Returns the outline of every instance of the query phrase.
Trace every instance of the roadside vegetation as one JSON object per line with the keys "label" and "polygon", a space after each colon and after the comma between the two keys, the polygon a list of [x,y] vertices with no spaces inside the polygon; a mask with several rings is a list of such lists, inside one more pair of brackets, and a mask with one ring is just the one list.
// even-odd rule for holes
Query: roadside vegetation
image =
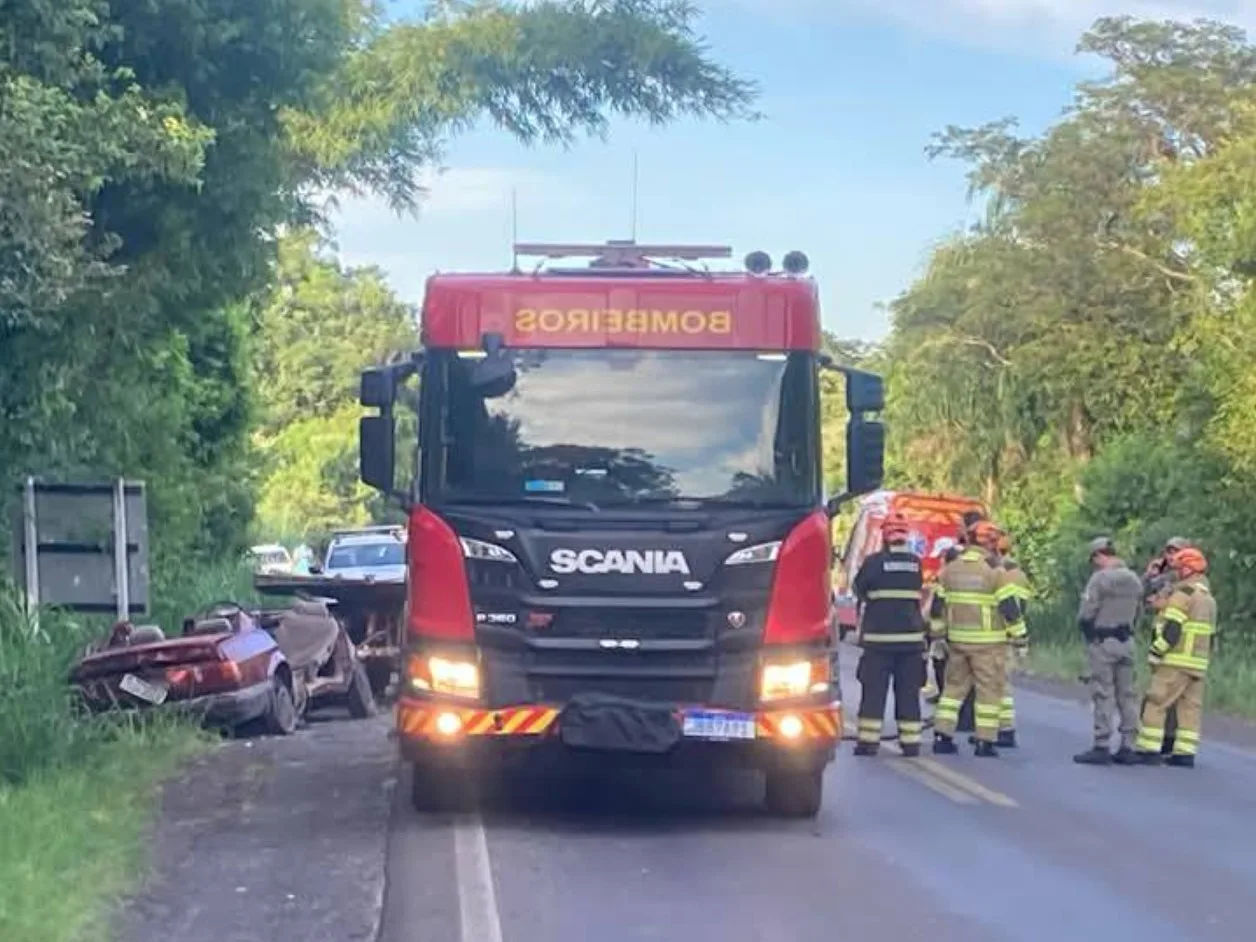
{"label": "roadside vegetation", "polygon": [[[254,537],[282,532],[305,537],[385,515],[355,480],[356,374],[362,365],[414,347],[414,319],[373,270],[346,270],[331,260],[324,211],[336,193],[371,193],[405,213],[421,207],[423,175],[437,165],[446,139],[476,124],[489,123],[524,143],[564,143],[605,130],[612,115],[662,124],[682,116],[723,120],[753,118],[754,87],[711,59],[694,26],[697,11],[681,0],[547,0],[531,3],[435,0],[408,21],[375,0],[274,0],[208,5],[195,0],[12,0],[0,18],[0,440],[0,510],[23,475],[94,480],[122,475],[148,482],[153,540],[153,620],[170,629],[183,615],[215,599],[248,597],[237,560]],[[36,634],[11,590],[0,588],[0,938],[20,942],[104,937],[107,901],[138,873],[140,832],[151,815],[154,783],[205,739],[173,723],[90,719],[75,712],[65,686],[66,670],[101,624],[46,612]]]}
{"label": "roadside vegetation", "polygon": [[1022,134],[1011,117],[973,128],[947,127],[929,145],[930,155],[966,164],[979,222],[937,245],[922,273],[891,305],[892,330],[883,345],[855,352],[859,360],[889,375],[890,486],[958,491],[986,498],[1017,540],[1017,552],[1042,596],[1032,615],[1039,665],[1071,680],[1081,671],[1074,612],[1087,572],[1086,541],[1108,533],[1136,570],[1173,534],[1195,539],[1208,555],[1223,623],[1208,697],[1212,707],[1256,715],[1256,339],[1256,49],[1237,28],[1202,20],[1189,24],[1106,17],[1081,38],[1079,52],[1107,63],[1105,77],[1078,85],[1073,104],[1041,134]]}

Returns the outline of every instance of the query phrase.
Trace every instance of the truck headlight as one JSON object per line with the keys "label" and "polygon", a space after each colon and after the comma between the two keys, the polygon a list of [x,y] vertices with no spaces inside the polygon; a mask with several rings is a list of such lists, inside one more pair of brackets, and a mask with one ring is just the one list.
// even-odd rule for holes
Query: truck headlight
{"label": "truck headlight", "polygon": [[461,537],[460,541],[463,552],[465,558],[487,561],[513,563],[517,562],[516,556],[509,550],[499,545],[467,537]]}
{"label": "truck headlight", "polygon": [[438,656],[412,658],[409,663],[407,679],[411,689],[465,699],[478,699],[480,694],[480,683],[478,665],[471,661],[456,660]]}
{"label": "truck headlight", "polygon": [[774,541],[740,549],[725,559],[724,565],[740,565],[754,563],[771,563],[777,560],[782,545],[782,541]]}
{"label": "truck headlight", "polygon": [[764,702],[801,698],[810,694],[821,693],[828,689],[830,675],[827,659],[767,663],[761,669],[760,700]]}

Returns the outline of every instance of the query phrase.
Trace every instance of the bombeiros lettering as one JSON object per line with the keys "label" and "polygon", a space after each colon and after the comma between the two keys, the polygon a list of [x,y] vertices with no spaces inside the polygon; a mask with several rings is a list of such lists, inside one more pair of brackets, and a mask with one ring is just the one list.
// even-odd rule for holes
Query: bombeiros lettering
{"label": "bombeiros lettering", "polygon": [[732,332],[732,313],[728,310],[712,310],[607,309],[585,308],[566,309],[548,308],[544,309],[524,308],[515,311],[514,326],[517,333],[564,334],[639,334],[726,335]]}
{"label": "bombeiros lettering", "polygon": [[685,555],[679,550],[611,550],[586,549],[580,550],[561,548],[552,551],[550,555],[550,567],[552,571],[562,574],[580,573],[593,575],[608,574],[641,574],[660,575],[674,574],[690,575],[690,569]]}

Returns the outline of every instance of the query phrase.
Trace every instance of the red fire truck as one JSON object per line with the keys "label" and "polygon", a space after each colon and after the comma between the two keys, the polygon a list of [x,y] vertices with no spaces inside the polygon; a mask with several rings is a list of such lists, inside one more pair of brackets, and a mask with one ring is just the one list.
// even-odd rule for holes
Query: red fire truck
{"label": "red fire truck", "polygon": [[[455,807],[471,799],[476,772],[520,756],[558,755],[599,765],[697,762],[766,772],[767,807],[779,814],[812,816],[821,806],[824,771],[843,732],[831,615],[829,521],[843,499],[879,487],[883,465],[882,388],[880,377],[847,369],[849,492],[825,502],[822,492],[818,370],[836,368],[822,352],[817,290],[802,253],[789,253],[779,273],[761,251],[747,255],[746,270],[715,274],[700,267],[707,259],[732,257],[725,247],[649,246],[615,242],[604,245],[518,245],[515,252],[543,259],[532,272],[433,275],[422,308],[421,352],[362,374],[361,402],[380,411],[360,420],[362,480],[401,499],[409,513],[407,634],[397,724],[402,754],[414,767],[413,802],[419,810]],[[417,459],[412,480],[396,484],[397,410],[417,409],[418,439],[401,445]],[[593,260],[584,267],[549,267],[572,257]]]}

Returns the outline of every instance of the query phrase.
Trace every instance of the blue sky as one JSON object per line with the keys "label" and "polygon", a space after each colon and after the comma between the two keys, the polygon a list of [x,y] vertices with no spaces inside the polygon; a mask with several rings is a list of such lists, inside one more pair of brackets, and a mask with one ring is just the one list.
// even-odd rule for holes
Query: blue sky
{"label": "blue sky", "polygon": [[345,200],[336,220],[339,251],[346,263],[378,265],[405,299],[419,301],[424,279],[433,271],[497,270],[510,266],[511,191],[517,192],[520,240],[593,241],[629,237],[633,153],[639,164],[637,239],[644,241],[731,244],[738,259],[752,249],[766,249],[776,260],[793,247],[806,251],[821,287],[825,326],[842,336],[877,339],[889,326],[879,306],[903,290],[922,267],[932,244],[963,227],[971,217],[962,165],[928,161],[922,153],[931,133],[950,123],[966,125],[1015,114],[1029,131],[1043,127],[1069,103],[1074,83],[1096,66],[1071,54],[1079,34],[1099,14],[1122,13],[1155,17],[1213,17],[1256,24],[1256,0],[700,0],[702,28],[717,58],[760,83],[765,121],[732,125],[688,121],[658,129],[618,122],[606,141],[586,140],[569,149],[523,146],[488,125],[450,142],[443,172],[431,178],[429,195],[418,218],[396,218],[377,199]]}

